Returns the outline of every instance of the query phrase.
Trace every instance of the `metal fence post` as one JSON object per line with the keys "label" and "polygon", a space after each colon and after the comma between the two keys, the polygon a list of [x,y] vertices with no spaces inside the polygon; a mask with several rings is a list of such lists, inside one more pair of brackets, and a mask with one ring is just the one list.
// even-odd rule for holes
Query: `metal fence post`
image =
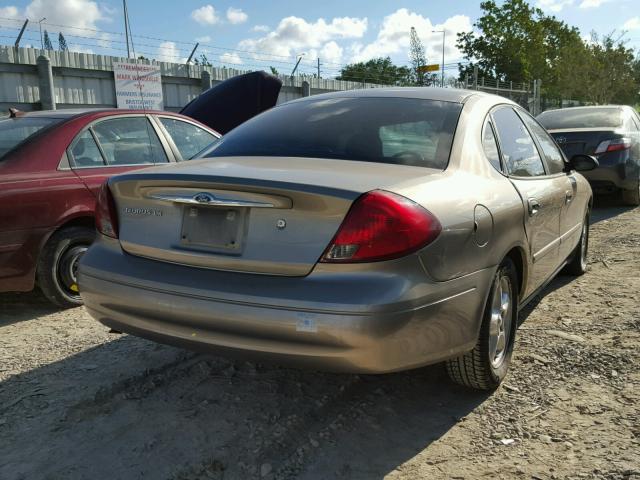
{"label": "metal fence post", "polygon": [[211,74],[205,69],[203,69],[201,73],[201,88],[203,92],[209,89],[212,85]]}
{"label": "metal fence post", "polygon": [[303,97],[307,97],[311,95],[311,91],[310,84],[308,81],[304,80],[302,83],[301,88],[302,95]]}
{"label": "metal fence post", "polygon": [[52,68],[50,59],[46,56],[42,55],[37,58],[37,67],[39,82],[39,92],[41,107],[42,110],[55,110],[56,106],[54,86]]}

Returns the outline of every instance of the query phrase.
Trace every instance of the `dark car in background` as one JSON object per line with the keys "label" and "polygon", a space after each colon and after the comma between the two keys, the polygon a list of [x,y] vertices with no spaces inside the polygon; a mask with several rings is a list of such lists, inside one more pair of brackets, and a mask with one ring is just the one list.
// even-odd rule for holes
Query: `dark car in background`
{"label": "dark car in background", "polygon": [[170,112],[146,112],[112,109],[86,109],[28,112],[10,111],[10,115],[0,118],[0,292],[32,290],[36,282],[47,298],[63,308],[81,304],[76,278],[78,260],[95,238],[94,215],[97,191],[108,176],[152,165],[166,164],[188,159],[219,138],[219,134],[210,128],[188,117]]}
{"label": "dark car in background", "polygon": [[543,112],[536,118],[551,134],[569,159],[576,154],[594,155],[599,163],[599,168],[584,173],[595,193],[619,193],[624,204],[636,206],[640,204],[640,115],[630,106],[603,106],[574,107]]}

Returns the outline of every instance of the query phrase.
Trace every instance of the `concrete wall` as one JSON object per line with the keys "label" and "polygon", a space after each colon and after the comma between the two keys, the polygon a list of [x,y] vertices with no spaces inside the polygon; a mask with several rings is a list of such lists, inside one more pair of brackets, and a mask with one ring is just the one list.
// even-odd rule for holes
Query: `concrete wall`
{"label": "concrete wall", "polygon": [[[10,107],[15,107],[25,111],[41,109],[40,88],[46,88],[46,80],[38,73],[37,58],[42,55],[49,56],[53,77],[53,91],[57,108],[100,107],[116,107],[116,101],[112,66],[113,62],[127,61],[127,58],[71,52],[50,51],[28,48],[17,48],[10,46],[0,46],[0,111],[5,111]],[[207,72],[210,76],[212,86],[228,78],[248,72],[243,70],[140,60],[140,63],[160,65],[165,109],[175,111],[179,110],[203,90],[202,73]],[[281,75],[284,84],[277,103],[288,101],[302,96],[303,82],[309,82],[311,94],[360,88],[375,88],[381,85],[332,80],[298,77],[291,78]]]}

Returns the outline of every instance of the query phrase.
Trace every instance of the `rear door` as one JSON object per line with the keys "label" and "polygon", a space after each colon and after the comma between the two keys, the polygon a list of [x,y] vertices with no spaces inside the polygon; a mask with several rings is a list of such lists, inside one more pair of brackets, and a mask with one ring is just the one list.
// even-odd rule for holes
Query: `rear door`
{"label": "rear door", "polygon": [[78,134],[67,150],[70,166],[93,193],[97,194],[98,189],[105,179],[113,175],[142,167],[166,163],[174,158],[166,141],[159,136],[154,126],[146,115],[134,115],[128,115],[108,117],[94,122]]}
{"label": "rear door", "polygon": [[530,293],[544,283],[559,265],[560,227],[560,217],[564,201],[564,182],[553,176],[548,175],[541,157],[533,139],[522,121],[511,106],[501,106],[492,112],[493,123],[496,129],[505,172],[521,196],[525,211],[525,229],[529,244],[530,253],[533,263],[529,278],[529,286],[525,295]]}
{"label": "rear door", "polygon": [[561,151],[553,140],[543,127],[526,112],[518,108],[518,112],[534,138],[544,159],[549,178],[555,182],[557,187],[564,190],[564,198],[560,218],[560,261],[566,259],[571,253],[577,244],[581,234],[581,229],[585,214],[583,202],[579,201],[577,189],[576,171],[565,172],[565,161]]}

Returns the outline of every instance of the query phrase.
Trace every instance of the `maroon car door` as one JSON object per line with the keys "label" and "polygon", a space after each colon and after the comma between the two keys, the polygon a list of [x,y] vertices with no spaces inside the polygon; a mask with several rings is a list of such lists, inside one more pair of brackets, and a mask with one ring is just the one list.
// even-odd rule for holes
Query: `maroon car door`
{"label": "maroon car door", "polygon": [[77,135],[68,149],[70,166],[95,195],[101,184],[110,176],[131,170],[169,162],[173,157],[164,138],[160,137],[152,123],[146,115],[127,114],[101,119],[91,124]]}

